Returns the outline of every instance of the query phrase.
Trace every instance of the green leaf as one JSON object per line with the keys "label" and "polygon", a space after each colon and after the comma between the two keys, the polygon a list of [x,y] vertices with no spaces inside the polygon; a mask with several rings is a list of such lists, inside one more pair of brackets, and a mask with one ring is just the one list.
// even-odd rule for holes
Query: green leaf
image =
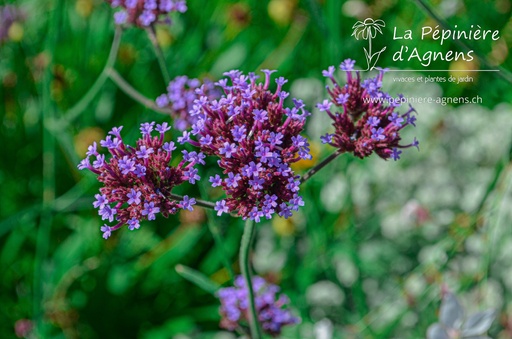
{"label": "green leaf", "polygon": [[212,281],[202,273],[198,271],[183,265],[176,265],[175,269],[178,274],[187,280],[191,282],[200,288],[211,294],[215,295],[215,294],[220,287],[219,285]]}

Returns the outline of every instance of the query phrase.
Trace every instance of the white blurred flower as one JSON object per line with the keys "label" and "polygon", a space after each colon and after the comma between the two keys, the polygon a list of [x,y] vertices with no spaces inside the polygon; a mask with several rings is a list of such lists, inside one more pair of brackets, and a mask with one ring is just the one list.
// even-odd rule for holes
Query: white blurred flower
{"label": "white blurred flower", "polygon": [[307,289],[306,296],[307,301],[310,305],[325,306],[337,306],[341,305],[345,298],[343,291],[334,283],[325,279],[324,281],[320,281],[312,285]]}
{"label": "white blurred flower", "polygon": [[495,318],[495,310],[488,310],[476,313],[465,319],[464,310],[455,295],[450,292],[444,292],[439,314],[439,322],[433,324],[428,328],[427,335],[427,339],[490,339],[486,334]]}
{"label": "white blurred flower", "polygon": [[315,339],[332,339],[333,337],[333,326],[330,320],[326,318],[325,318],[315,323],[314,327]]}

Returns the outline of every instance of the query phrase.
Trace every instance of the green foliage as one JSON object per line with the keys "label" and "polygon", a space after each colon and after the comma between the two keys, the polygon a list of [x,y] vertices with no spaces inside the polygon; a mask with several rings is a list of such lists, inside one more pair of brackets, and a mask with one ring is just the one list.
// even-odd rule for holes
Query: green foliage
{"label": "green foliage", "polygon": [[[79,172],[75,167],[92,141],[101,139],[112,126],[125,125],[126,137],[134,141],[140,121],[168,121],[168,117],[139,105],[102,74],[115,33],[111,8],[100,0],[8,0],[26,11],[22,40],[0,44],[0,143],[5,154],[0,166],[0,273],[0,332],[4,338],[15,337],[14,324],[21,319],[32,319],[39,338],[220,338],[218,303],[212,291],[231,282],[232,269],[239,274],[237,258],[243,226],[241,220],[207,214],[202,210],[145,223],[137,231],[121,230],[106,242],[100,235],[101,218],[92,210],[92,198],[99,188],[92,175]],[[481,96],[483,105],[418,105],[418,132],[422,152],[406,151],[398,164],[373,158],[362,161],[344,154],[301,188],[306,205],[293,219],[258,223],[253,262],[257,273],[280,283],[303,323],[284,332],[285,338],[312,338],[322,319],[329,319],[335,338],[423,338],[429,325],[436,322],[442,284],[447,284],[466,304],[480,310],[492,307],[510,319],[511,266],[510,262],[512,183],[510,160],[512,120],[510,83],[492,73],[478,73],[476,81],[462,87],[445,83],[404,87],[388,82],[385,87],[411,95],[438,93],[448,96]],[[322,70],[347,58],[354,58],[364,68],[364,43],[350,37],[352,24],[360,17],[352,17],[347,6],[361,6],[366,12],[385,21],[387,26],[420,27],[433,20],[414,2],[312,0],[189,1],[189,12],[172,18],[174,25],[157,29],[171,77],[184,74],[215,79],[234,67],[247,72],[272,67],[288,78],[292,94],[307,91],[309,108],[324,97]],[[115,68],[134,88],[152,100],[165,91],[165,82],[145,31],[129,27],[123,34]],[[445,21],[460,27],[475,24],[501,31],[505,48],[485,42],[477,48],[486,57],[510,50],[512,33],[510,1],[485,2],[457,1],[461,6]],[[328,127],[315,110],[307,131],[313,140]],[[433,41],[423,41],[421,49],[445,51],[459,48],[452,43],[441,46]],[[377,42],[374,50],[396,50],[401,42],[389,39]],[[489,333],[509,337],[511,329],[495,323]],[[316,162],[332,151],[314,141]],[[512,57],[505,54],[500,66],[511,69]],[[392,55],[383,53],[378,63],[392,64]],[[401,68],[419,68],[413,61],[401,63]],[[201,192],[216,201],[218,191]],[[177,193],[200,196],[196,189]],[[205,168],[201,176],[207,177],[211,169]],[[443,13],[439,5],[434,6],[435,13]],[[447,66],[437,61],[431,68]]]}

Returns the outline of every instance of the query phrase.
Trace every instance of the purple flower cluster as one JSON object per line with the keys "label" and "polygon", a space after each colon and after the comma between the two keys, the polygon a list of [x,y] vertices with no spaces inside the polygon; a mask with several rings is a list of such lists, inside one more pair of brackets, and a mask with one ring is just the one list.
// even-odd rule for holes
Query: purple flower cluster
{"label": "purple flower cluster", "polygon": [[14,6],[10,5],[6,5],[4,6],[0,6],[0,42],[6,41],[9,35],[9,30],[12,24],[18,21],[21,21],[25,19],[25,14],[18,8]]}
{"label": "purple flower cluster", "polygon": [[[141,124],[142,137],[136,143],[136,147],[129,146],[124,143],[120,134],[122,127],[112,129],[104,140],[100,141],[100,146],[108,149],[111,155],[108,161],[103,154],[98,153],[96,141],[88,148],[87,157],[77,166],[80,170],[87,169],[96,174],[103,185],[93,204],[102,219],[117,223],[113,226],[104,225],[100,228],[106,240],[112,232],[126,224],[130,230],[138,229],[142,220],[154,220],[159,212],[166,218],[169,214],[175,214],[179,208],[190,210],[195,203],[195,199],[184,196],[182,201],[177,201],[170,198],[171,190],[185,181],[192,183],[200,179],[194,166],[198,163],[204,164],[204,155],[200,153],[183,151],[183,160],[175,167],[170,167],[169,163],[172,158],[172,151],[176,149],[173,142],[164,142],[164,133],[170,129],[167,123],[158,124],[154,128],[155,122]],[[153,129],[160,134],[156,136],[151,136]]]}
{"label": "purple flower cluster", "polygon": [[209,100],[218,99],[220,96],[220,92],[215,87],[213,83],[207,79],[204,80],[202,84],[198,79],[190,79],[186,76],[179,76],[170,82],[167,88],[167,92],[159,96],[156,100],[156,105],[161,108],[170,108],[172,111],[171,116],[174,121],[174,127],[179,130],[182,131],[188,128],[198,121],[197,115],[190,115],[189,111],[193,109],[194,101],[202,96],[206,96]]}
{"label": "purple flower cluster", "polygon": [[340,64],[340,69],[347,73],[347,84],[341,87],[334,77],[335,66],[331,66],[322,74],[333,82],[333,88],[327,87],[330,99],[316,105],[318,109],[327,113],[332,119],[335,130],[334,134],[327,134],[321,138],[322,143],[329,144],[344,152],[352,152],[356,157],[363,158],[369,156],[374,152],[383,159],[392,158],[396,160],[400,159],[401,149],[413,146],[417,148],[419,144],[415,137],[411,144],[405,145],[398,144],[401,140],[400,131],[405,127],[410,125],[415,126],[416,117],[412,114],[416,111],[410,106],[406,113],[400,114],[395,111],[400,105],[400,100],[394,100],[389,94],[382,91],[382,81],[385,70],[380,70],[376,77],[362,81],[359,72],[352,73],[355,61],[348,59]]}
{"label": "purple flower cluster", "polygon": [[[287,296],[283,294],[277,295],[280,289],[278,286],[268,283],[262,277],[254,276],[252,279],[255,306],[258,319],[264,332],[274,337],[278,336],[281,332],[282,326],[296,324],[300,323],[300,319],[293,316],[289,310],[285,308],[288,304],[289,300]],[[247,324],[249,319],[248,314],[249,306],[248,293],[244,279],[241,275],[235,278],[234,287],[229,287],[220,289],[217,294],[221,303],[220,311],[222,318],[220,324],[222,328],[232,331],[244,323]]]}
{"label": "purple flower cluster", "polygon": [[147,27],[157,22],[160,15],[167,15],[172,12],[178,12],[183,13],[187,11],[186,0],[105,0],[114,8],[119,8],[121,9],[114,14],[115,23],[119,25],[126,24],[132,24],[141,27]]}
{"label": "purple flower cluster", "polygon": [[[218,163],[226,177],[218,175],[209,178],[213,187],[221,186],[227,194],[227,199],[217,202],[216,210],[218,215],[229,212],[237,211],[238,215],[258,222],[264,217],[269,219],[276,213],[283,217],[287,218],[304,203],[298,194],[300,181],[290,167],[291,163],[304,159],[310,159],[308,140],[300,135],[303,130],[306,118],[309,114],[300,100],[294,100],[294,108],[287,108],[282,105],[289,94],[281,88],[288,81],[281,77],[276,80],[277,88],[273,94],[269,89],[271,71],[265,70],[265,83],[257,83],[258,76],[253,73],[244,76],[240,71],[234,70],[224,74],[231,79],[231,86],[226,78],[216,83],[224,92],[221,98],[212,100],[205,95],[196,100],[190,114],[197,117],[197,122],[193,125],[191,133],[185,132],[178,141],[187,142],[200,148],[203,153],[220,157]],[[195,135],[197,140],[192,140],[190,135]]]}

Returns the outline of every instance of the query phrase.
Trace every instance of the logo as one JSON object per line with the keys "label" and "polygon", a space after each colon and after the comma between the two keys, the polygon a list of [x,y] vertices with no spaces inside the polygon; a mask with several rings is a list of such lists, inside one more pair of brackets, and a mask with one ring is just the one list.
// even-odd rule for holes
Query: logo
{"label": "logo", "polygon": [[378,33],[383,34],[382,30],[381,28],[385,27],[385,22],[379,19],[374,21],[372,18],[367,18],[363,21],[358,21],[353,25],[352,29],[354,30],[352,34],[358,41],[361,37],[364,40],[368,40],[368,50],[364,46],[365,55],[367,63],[367,67],[366,71],[369,71],[375,68],[375,66],[381,54],[387,48],[385,47],[379,51],[372,53],[372,40],[376,38]]}
{"label": "logo", "polygon": [[[443,72],[447,71],[476,72],[499,72],[499,69],[492,68],[488,69],[470,69],[470,64],[462,69],[451,69],[445,66],[453,62],[472,62],[477,55],[471,46],[485,40],[492,42],[500,39],[500,30],[484,29],[479,25],[473,24],[461,27],[457,25],[445,28],[438,25],[434,27],[430,25],[423,26],[416,29],[401,29],[397,27],[391,27],[393,44],[374,52],[374,40],[381,35],[385,35],[382,28],[386,27],[384,20],[367,18],[363,21],[357,21],[352,27],[352,36],[359,40],[368,40],[368,47],[363,47],[367,65],[365,72],[375,69],[382,53],[389,47],[387,53],[392,54],[393,67],[400,68],[405,61],[408,67],[422,66],[418,69],[397,69],[393,71],[420,71]],[[492,67],[489,63],[483,60],[488,67]],[[436,42],[439,46],[437,48],[433,47]],[[434,69],[430,68],[432,64],[436,65]],[[424,40],[430,42],[423,45]],[[459,46],[458,50],[451,48]]]}

